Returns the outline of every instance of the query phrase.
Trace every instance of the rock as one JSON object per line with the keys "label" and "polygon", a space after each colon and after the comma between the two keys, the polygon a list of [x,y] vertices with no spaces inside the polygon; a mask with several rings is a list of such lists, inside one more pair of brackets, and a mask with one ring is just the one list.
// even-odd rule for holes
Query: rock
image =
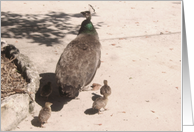
{"label": "rock", "polygon": [[29,106],[29,96],[26,94],[16,94],[8,97],[3,100],[1,106],[1,131],[9,131],[16,127],[20,122],[21,121],[27,117],[29,110],[28,112]]}
{"label": "rock", "polygon": [[2,53],[5,53],[6,57],[10,58],[12,57],[16,57],[16,60],[15,58],[14,62],[28,83],[27,87],[26,92],[25,94],[16,94],[6,97],[2,100],[1,105],[1,131],[9,131],[15,128],[20,122],[26,118],[28,114],[33,112],[35,104],[34,99],[35,101],[35,95],[38,90],[40,82],[40,78],[35,66],[33,64],[28,57],[20,53],[18,49],[14,46],[13,45],[9,45],[5,47],[4,48]]}

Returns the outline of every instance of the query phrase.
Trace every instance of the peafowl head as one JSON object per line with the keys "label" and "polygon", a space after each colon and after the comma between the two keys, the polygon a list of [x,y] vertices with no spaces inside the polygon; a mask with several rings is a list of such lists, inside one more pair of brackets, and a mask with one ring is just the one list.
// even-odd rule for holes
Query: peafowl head
{"label": "peafowl head", "polygon": [[97,33],[91,21],[91,13],[92,15],[95,11],[94,8],[90,5],[89,6],[89,11],[85,11],[81,12],[82,15],[86,17],[86,18],[87,19],[82,22],[81,27],[79,31],[78,35],[82,33],[97,34]]}

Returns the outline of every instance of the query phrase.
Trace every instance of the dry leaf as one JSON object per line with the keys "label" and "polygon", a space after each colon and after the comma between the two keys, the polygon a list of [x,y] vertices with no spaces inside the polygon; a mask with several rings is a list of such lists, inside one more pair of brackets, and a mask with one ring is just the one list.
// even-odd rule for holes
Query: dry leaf
{"label": "dry leaf", "polygon": [[115,46],[117,44],[112,44],[110,45]]}
{"label": "dry leaf", "polygon": [[155,111],[150,111],[153,113],[155,113]]}
{"label": "dry leaf", "polygon": [[110,116],[114,116],[112,115],[114,114],[110,115]]}
{"label": "dry leaf", "polygon": [[164,34],[162,33],[164,32],[160,32],[160,35]]}
{"label": "dry leaf", "polygon": [[93,88],[92,91],[95,91],[100,89],[101,85],[97,83],[93,83],[91,87]]}
{"label": "dry leaf", "polygon": [[103,124],[94,124],[97,125],[101,126]]}
{"label": "dry leaf", "polygon": [[178,89],[178,87],[174,87],[177,89]]}
{"label": "dry leaf", "polygon": [[168,48],[171,50],[173,50],[173,48]]}
{"label": "dry leaf", "polygon": [[118,113],[127,113],[124,111],[118,111]]}
{"label": "dry leaf", "polygon": [[119,40],[122,40],[126,38],[124,38],[119,38]]}
{"label": "dry leaf", "polygon": [[134,62],[137,60],[132,60]]}

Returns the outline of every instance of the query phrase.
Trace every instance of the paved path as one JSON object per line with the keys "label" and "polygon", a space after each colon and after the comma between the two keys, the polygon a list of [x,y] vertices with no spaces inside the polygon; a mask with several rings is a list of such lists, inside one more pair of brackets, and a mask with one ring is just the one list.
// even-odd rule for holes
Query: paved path
{"label": "paved path", "polygon": [[30,115],[23,121],[20,124],[15,130],[19,131],[30,130],[36,131],[47,130],[61,130],[68,131],[72,130],[77,131],[95,130],[100,131],[110,130],[145,131],[157,130],[168,131],[181,131],[181,2],[160,2],[156,1],[144,2],[119,1],[111,2],[98,1],[86,2],[75,1],[71,2],[63,1],[56,1],[32,2],[28,1],[12,2],[1,2],[1,3],[1,23],[2,21],[1,35],[8,43],[13,44],[18,47],[21,53],[28,55],[35,64],[42,78],[41,85],[45,84],[48,81],[52,81],[55,89],[54,74],[57,62],[61,54],[68,43],[75,38],[81,23],[85,19],[79,12],[86,10],[88,4],[93,5],[97,13],[93,16],[92,21],[96,28],[99,35],[102,46],[102,63],[92,83],[98,83],[102,84],[103,80],[107,79],[112,89],[112,94],[109,99],[107,107],[109,110],[100,115],[96,114],[92,115],[87,114],[92,106],[94,93],[99,95],[99,91],[93,91],[81,92],[78,100],[67,101],[59,97],[57,89],[53,92],[49,101],[53,102],[52,111],[52,115],[48,122],[44,128],[37,127],[37,117],[42,105],[44,104],[44,98],[36,97],[36,106],[34,116]]}

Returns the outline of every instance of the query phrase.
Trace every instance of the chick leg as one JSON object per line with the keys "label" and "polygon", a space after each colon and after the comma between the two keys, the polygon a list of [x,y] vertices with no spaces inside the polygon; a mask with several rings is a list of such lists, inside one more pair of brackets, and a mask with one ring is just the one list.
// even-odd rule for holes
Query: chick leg
{"label": "chick leg", "polygon": [[107,108],[103,107],[104,111],[109,110]]}
{"label": "chick leg", "polygon": [[98,109],[98,114],[102,114],[103,113],[99,110]]}
{"label": "chick leg", "polygon": [[82,92],[80,91],[92,91],[90,90],[89,90],[89,86],[85,86],[83,87],[78,91]]}
{"label": "chick leg", "polygon": [[41,122],[41,128],[44,128],[43,124]]}

